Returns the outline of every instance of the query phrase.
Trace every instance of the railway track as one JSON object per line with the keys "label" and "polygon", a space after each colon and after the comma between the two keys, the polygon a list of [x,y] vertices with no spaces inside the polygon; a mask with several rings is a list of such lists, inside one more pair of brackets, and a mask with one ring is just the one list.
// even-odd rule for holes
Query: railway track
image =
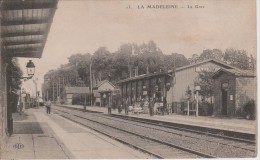
{"label": "railway track", "polygon": [[[189,157],[194,158],[191,154],[195,155],[198,157],[226,157],[253,157],[255,154],[255,149],[254,145],[246,142],[241,142],[232,140],[228,140],[221,138],[217,138],[215,137],[202,135],[198,133],[191,133],[186,131],[182,131],[170,128],[166,128],[162,126],[156,126],[153,124],[146,124],[133,121],[119,119],[114,117],[106,116],[101,114],[85,113],[81,112],[77,110],[73,110],[59,107],[60,108],[56,108],[56,111],[60,110],[60,114],[75,121],[76,118],[81,123],[87,121],[93,123],[99,123],[99,125],[104,125],[122,132],[127,132],[143,138],[150,141],[154,141],[158,144],[153,144],[150,142],[153,145],[149,145],[150,148],[156,148],[156,146],[160,146],[163,144],[169,147],[166,149],[173,148],[188,152],[184,155],[189,155]],[[169,154],[165,151],[168,154],[164,157],[159,155],[155,156],[154,151],[152,151],[152,155],[158,158],[169,158]],[[141,150],[145,148],[144,146],[140,146],[140,144],[136,144],[134,145],[130,145]],[[159,147],[156,149],[161,148],[165,148],[163,147]],[[66,115],[64,112],[65,110],[67,113]],[[170,158],[175,158],[174,156]]]}
{"label": "railway track", "polygon": [[[205,135],[214,137],[218,138],[222,138],[226,140],[228,140],[240,142],[244,142],[250,144],[254,144],[256,143],[255,134],[239,133],[240,132],[230,131],[225,131],[217,129],[208,128],[189,125],[180,124],[172,122],[165,122],[149,119],[145,119],[137,117],[133,117],[129,116],[115,114],[107,115],[107,114],[104,116],[114,117],[122,119],[129,121],[133,121],[146,124],[149,124],[162,127],[188,132],[202,134],[200,135]],[[75,108],[64,106],[61,107],[67,108],[72,110],[76,110],[93,113],[101,113],[103,112],[91,111],[90,110],[84,111],[83,109],[79,108]]]}
{"label": "railway track", "polygon": [[[133,119],[131,116],[129,119],[129,117],[114,115],[104,115],[111,117],[109,116],[120,118],[129,121],[137,122],[136,126],[137,125],[141,123],[142,124],[148,124],[147,126],[141,125],[144,127],[148,127],[148,128],[152,125],[158,127],[153,127],[154,129],[159,130],[163,130],[166,132],[172,133],[173,134],[180,135],[192,138],[198,139],[205,138],[207,141],[212,142],[217,142],[217,143],[225,145],[243,149],[248,150],[254,152],[256,143],[255,140],[245,139],[234,137],[227,136],[219,134],[215,134],[207,132],[200,131],[188,129],[181,127],[177,127],[166,125],[159,123],[155,123],[147,121],[140,119]],[[212,137],[214,137],[214,139],[209,139]],[[170,131],[166,129],[171,129],[171,131]],[[185,131],[185,135],[184,133]]]}
{"label": "railway track", "polygon": [[172,144],[164,142],[161,142],[155,139],[149,138],[149,137],[138,134],[108,125],[100,123],[101,122],[96,122],[92,120],[68,113],[66,114],[63,110],[63,112],[56,110],[55,111],[63,117],[70,120],[89,128],[103,134],[107,136],[130,146],[141,151],[149,154],[155,157],[156,158],[164,159],[173,158],[213,158],[215,157],[209,155],[188,149],[177,146],[175,146]]}
{"label": "railway track", "polygon": [[[208,131],[213,129],[205,129],[202,131],[198,129],[191,129],[191,127],[188,128],[179,126],[175,126],[175,124],[170,124],[167,122],[162,122],[154,120],[149,120],[136,117],[130,117],[122,115],[112,114],[111,115],[107,115],[105,116],[110,116],[118,118],[136,122],[141,123],[153,125],[162,127],[176,130],[183,131],[200,134],[201,135],[205,135],[214,137],[218,138],[222,138],[226,140],[230,140],[234,141],[243,142],[250,144],[255,144],[256,140],[254,135],[250,135],[250,136],[250,138],[239,138],[239,136],[230,136],[224,134],[223,132],[219,131],[215,131],[215,133],[213,133],[210,131]],[[243,136],[242,133],[240,136]],[[249,136],[245,136],[245,137],[249,137]],[[234,132],[233,134],[235,134]]]}

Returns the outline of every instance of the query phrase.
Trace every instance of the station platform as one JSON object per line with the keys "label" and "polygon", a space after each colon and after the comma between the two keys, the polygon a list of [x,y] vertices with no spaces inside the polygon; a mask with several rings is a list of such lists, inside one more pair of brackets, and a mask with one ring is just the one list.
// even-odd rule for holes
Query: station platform
{"label": "station platform", "polygon": [[[209,128],[236,132],[250,134],[257,134],[257,120],[250,120],[234,118],[223,117],[219,117],[203,116],[196,117],[193,115],[188,116],[186,115],[179,115],[175,114],[165,115],[157,115],[151,116],[148,114],[135,114],[130,112],[127,116],[140,118],[145,119],[153,120],[176,123],[181,124],[190,125]],[[104,107],[94,106],[88,106],[87,105],[86,110],[91,111],[98,112],[106,114],[108,113],[108,109]],[[81,109],[85,108],[84,107],[80,105],[65,105],[63,106]],[[117,109],[113,110],[112,109],[112,114],[123,115],[124,115],[125,111],[124,110],[119,114]]]}
{"label": "station platform", "polygon": [[45,106],[38,109],[26,109],[21,115],[18,113],[13,114],[14,126],[14,133],[9,137],[4,149],[2,150],[0,159],[145,159],[152,158],[148,155],[143,153],[94,131],[70,121],[56,114],[46,114]]}

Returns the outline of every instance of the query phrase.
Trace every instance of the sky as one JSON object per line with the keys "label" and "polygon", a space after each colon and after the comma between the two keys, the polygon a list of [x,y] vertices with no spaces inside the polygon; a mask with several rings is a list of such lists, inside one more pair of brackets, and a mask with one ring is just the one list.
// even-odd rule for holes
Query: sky
{"label": "sky", "polygon": [[[217,48],[223,50],[228,48],[243,49],[249,53],[255,55],[256,53],[256,14],[254,0],[227,0],[169,0],[151,1],[123,0],[125,1],[113,0],[105,1],[101,0],[97,1],[91,0],[79,0],[75,1],[69,0],[60,0],[52,24],[41,59],[32,59],[36,66],[36,72],[34,77],[38,79],[36,88],[40,89],[43,82],[43,75],[52,69],[57,69],[62,64],[66,64],[70,55],[78,53],[94,53],[99,47],[103,46],[107,47],[110,52],[116,51],[122,43],[135,43],[140,44],[149,42],[151,40],[155,41],[158,47],[166,54],[177,53],[185,55],[188,59],[193,54],[199,54],[205,49],[212,49]],[[23,87],[27,91],[35,95],[35,85],[31,79],[23,83]],[[23,58],[18,59],[25,76],[26,72],[25,66],[29,59]],[[169,8],[170,4],[172,8]]]}

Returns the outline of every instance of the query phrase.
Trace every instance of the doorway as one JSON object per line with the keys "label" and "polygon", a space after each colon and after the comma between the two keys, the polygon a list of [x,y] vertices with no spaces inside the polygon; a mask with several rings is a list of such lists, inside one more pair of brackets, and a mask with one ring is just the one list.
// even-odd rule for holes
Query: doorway
{"label": "doorway", "polygon": [[222,89],[222,112],[221,110],[222,115],[227,115],[227,99],[228,101],[227,94],[227,89]]}

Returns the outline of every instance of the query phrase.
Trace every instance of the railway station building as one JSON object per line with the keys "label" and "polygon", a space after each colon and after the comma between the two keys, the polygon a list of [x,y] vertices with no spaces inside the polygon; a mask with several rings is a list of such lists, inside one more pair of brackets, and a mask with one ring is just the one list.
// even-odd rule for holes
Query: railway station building
{"label": "railway station building", "polygon": [[215,72],[212,77],[214,80],[214,97],[215,101],[214,106],[214,114],[217,115],[227,115],[229,116],[242,115],[243,110],[243,106],[247,104],[248,102],[253,100],[254,102],[256,99],[256,79],[255,75],[251,72],[247,71],[231,69],[226,69],[222,68]]}
{"label": "railway station building", "polygon": [[[122,99],[124,101],[129,101],[129,105],[133,105],[137,101],[141,99],[145,99],[154,98],[158,100],[156,101],[162,102],[166,100],[168,106],[170,106],[173,113],[180,114],[184,114],[183,110],[184,111],[187,106],[187,94],[188,87],[191,91],[191,99],[195,100],[195,85],[199,80],[199,73],[206,72],[215,73],[213,77],[214,81],[215,88],[214,93],[210,99],[213,105],[206,107],[212,107],[210,112],[210,108],[206,108],[205,106],[199,106],[203,109],[207,111],[204,115],[214,115],[212,114],[220,115],[224,114],[224,115],[235,116],[234,105],[242,105],[247,102],[241,103],[239,96],[242,91],[252,99],[255,99],[256,90],[255,89],[256,84],[255,80],[255,76],[251,72],[242,70],[232,66],[220,61],[213,59],[203,61],[178,68],[174,71],[161,72],[150,74],[140,75],[132,77],[119,81],[118,83],[120,87]],[[224,112],[219,111],[225,103],[225,99],[219,97],[226,93],[220,91],[221,87],[220,83],[222,82],[221,78],[226,80],[229,85],[228,90],[233,90],[234,93],[232,93],[233,97],[233,106],[228,102],[226,106],[228,111],[225,115]],[[195,103],[190,103],[190,110],[195,110]],[[243,86],[244,81],[250,81],[246,87]],[[198,97],[199,101],[203,100],[201,96]],[[236,81],[237,85],[230,85]],[[228,98],[232,97],[230,94]],[[237,74],[233,74],[234,71]]]}
{"label": "railway station building", "polygon": [[[72,104],[73,96],[78,95],[83,95],[85,96],[86,94],[90,94],[90,92],[89,87],[65,87],[63,95],[64,103],[67,104]],[[58,103],[60,102],[58,101],[57,101]]]}
{"label": "railway station building", "polygon": [[[93,95],[94,97],[93,102],[94,100],[93,104],[97,106],[105,106],[105,104],[104,100],[102,96],[103,96],[103,92],[109,91],[113,92],[115,90],[115,86],[111,82],[107,80],[102,80],[104,81],[99,81],[99,82],[93,85]],[[101,93],[102,91],[102,95]]]}
{"label": "railway station building", "polygon": [[0,31],[1,35],[0,52],[0,120],[0,158],[1,156],[1,151],[5,144],[7,139],[8,139],[8,135],[12,134],[12,114],[15,109],[11,99],[13,95],[16,91],[12,90],[10,83],[12,80],[12,76],[11,71],[9,65],[14,57],[35,58],[41,58],[42,54],[47,38],[57,6],[58,0],[46,0],[42,1],[34,0],[27,1],[7,0],[2,0],[0,3]]}

